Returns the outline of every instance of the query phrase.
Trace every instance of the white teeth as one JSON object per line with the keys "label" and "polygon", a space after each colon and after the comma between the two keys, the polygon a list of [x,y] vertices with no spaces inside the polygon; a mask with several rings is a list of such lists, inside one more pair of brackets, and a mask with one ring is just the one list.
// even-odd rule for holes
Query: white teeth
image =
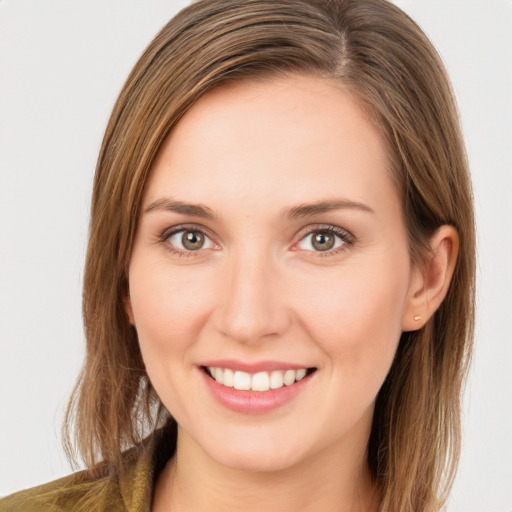
{"label": "white teeth", "polygon": [[270,388],[272,389],[276,389],[281,387],[284,385],[283,380],[283,373],[280,371],[273,371],[270,376]]}
{"label": "white teeth", "polygon": [[226,368],[223,372],[223,385],[227,387],[233,387],[234,383],[234,376],[232,370]]}
{"label": "white teeth", "polygon": [[223,384],[224,380],[223,379],[224,375],[222,369],[220,368],[215,368],[214,375],[214,377],[217,382],[221,384]]}
{"label": "white teeth", "polygon": [[294,383],[296,374],[295,370],[287,370],[284,375],[283,380],[284,384],[286,385],[290,385]]}
{"label": "white teeth", "polygon": [[260,372],[252,375],[251,388],[254,391],[268,391],[270,387],[270,380],[269,376],[267,372]]}
{"label": "white teeth", "polygon": [[240,371],[236,371],[234,374],[234,382],[233,387],[238,390],[250,390],[251,388],[251,377],[248,373]]}
{"label": "white teeth", "polygon": [[277,389],[283,387],[284,385],[289,386],[303,379],[307,375],[307,370],[303,368],[295,370],[278,370],[270,372],[263,371],[252,374],[241,371],[235,371],[218,367],[207,367],[208,372],[216,382],[227,387],[233,387],[238,390],[264,392],[270,389]]}
{"label": "white teeth", "polygon": [[296,370],[296,373],[295,380],[298,381],[302,380],[306,375],[306,369],[298,369],[300,370]]}

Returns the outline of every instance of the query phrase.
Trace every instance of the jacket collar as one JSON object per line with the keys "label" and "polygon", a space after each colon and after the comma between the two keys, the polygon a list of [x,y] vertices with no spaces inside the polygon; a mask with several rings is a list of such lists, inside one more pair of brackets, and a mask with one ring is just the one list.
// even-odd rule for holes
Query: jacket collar
{"label": "jacket collar", "polygon": [[119,479],[119,490],[126,512],[150,512],[153,494],[157,478],[167,462],[173,456],[176,445],[176,425],[174,420],[169,420],[165,427],[157,430],[142,442],[140,446],[128,451],[124,460]]}

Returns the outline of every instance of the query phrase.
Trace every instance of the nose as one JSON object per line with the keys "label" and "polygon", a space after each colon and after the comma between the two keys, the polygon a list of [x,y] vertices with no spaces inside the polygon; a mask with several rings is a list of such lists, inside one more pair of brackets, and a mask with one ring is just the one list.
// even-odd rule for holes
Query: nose
{"label": "nose", "polygon": [[281,276],[276,262],[271,262],[272,258],[253,253],[251,254],[233,256],[227,266],[223,281],[216,318],[216,328],[223,335],[244,344],[254,344],[283,334],[289,326],[290,316],[287,306]]}

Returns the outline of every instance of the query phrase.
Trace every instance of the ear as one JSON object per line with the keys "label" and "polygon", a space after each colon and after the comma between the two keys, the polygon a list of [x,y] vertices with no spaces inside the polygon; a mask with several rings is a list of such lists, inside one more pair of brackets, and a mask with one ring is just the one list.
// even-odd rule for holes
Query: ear
{"label": "ear", "polygon": [[455,228],[448,225],[442,225],[435,233],[430,240],[431,252],[426,264],[420,267],[416,266],[413,268],[407,300],[402,321],[402,331],[416,331],[424,326],[441,304],[447,294],[457,259],[459,247],[459,237]]}
{"label": "ear", "polygon": [[123,298],[126,315],[127,313],[131,326],[135,326],[133,311],[131,300],[129,293]]}

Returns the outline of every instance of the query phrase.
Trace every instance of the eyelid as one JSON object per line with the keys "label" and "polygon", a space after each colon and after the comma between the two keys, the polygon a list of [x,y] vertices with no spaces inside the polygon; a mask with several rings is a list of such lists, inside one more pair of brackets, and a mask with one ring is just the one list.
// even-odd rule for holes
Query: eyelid
{"label": "eyelid", "polygon": [[338,226],[330,224],[317,224],[315,225],[310,225],[303,228],[297,233],[296,237],[299,240],[293,244],[292,250],[298,251],[303,249],[297,248],[297,245],[306,238],[306,237],[318,232],[326,232],[338,237],[344,242],[341,247],[324,251],[316,251],[304,250],[304,252],[311,253],[319,257],[334,255],[341,251],[345,250],[347,246],[353,245],[355,241],[354,235],[347,230]]}
{"label": "eyelid", "polygon": [[197,224],[183,223],[185,224],[174,225],[163,230],[158,237],[158,241],[161,243],[166,244],[167,249],[172,252],[184,256],[191,256],[196,255],[205,250],[210,250],[208,249],[199,249],[195,251],[191,250],[184,250],[171,245],[169,242],[170,237],[182,231],[200,232],[204,237],[209,239],[217,248],[220,245],[215,241],[215,237],[211,235],[210,231],[201,225]]}
{"label": "eyelid", "polygon": [[[294,236],[299,240],[293,244],[291,250],[296,251],[302,250],[296,247],[304,238],[316,232],[326,232],[338,237],[344,242],[341,247],[324,251],[312,251],[304,250],[304,252],[312,253],[318,257],[334,255],[341,251],[345,250],[347,246],[353,245],[355,241],[354,235],[347,230],[338,226],[330,224],[316,224],[310,225],[303,228]],[[184,256],[191,256],[196,255],[205,249],[198,249],[197,251],[185,250],[172,246],[168,243],[171,236],[182,231],[194,231],[199,232],[209,239],[216,247],[216,249],[220,248],[220,244],[215,239],[208,229],[199,224],[184,223],[168,227],[162,231],[158,237],[158,241],[167,245],[167,249],[172,252]]]}

